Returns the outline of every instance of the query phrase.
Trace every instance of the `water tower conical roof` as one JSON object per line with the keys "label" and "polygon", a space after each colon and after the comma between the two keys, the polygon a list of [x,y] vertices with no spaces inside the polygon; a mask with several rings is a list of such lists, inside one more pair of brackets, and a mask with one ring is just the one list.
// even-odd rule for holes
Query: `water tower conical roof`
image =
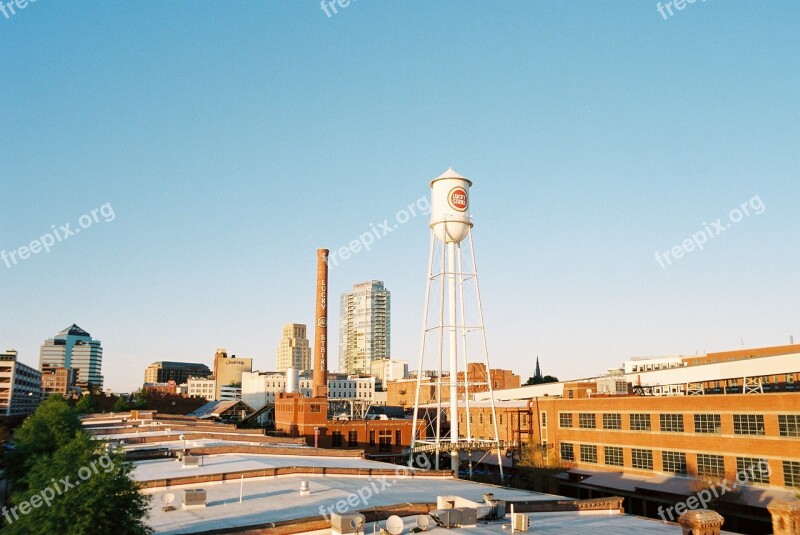
{"label": "water tower conical roof", "polygon": [[472,182],[468,179],[460,174],[451,167],[449,167],[446,171],[431,181],[431,186],[435,182],[439,180],[446,179],[461,179],[467,181],[469,184],[469,186],[472,186]]}

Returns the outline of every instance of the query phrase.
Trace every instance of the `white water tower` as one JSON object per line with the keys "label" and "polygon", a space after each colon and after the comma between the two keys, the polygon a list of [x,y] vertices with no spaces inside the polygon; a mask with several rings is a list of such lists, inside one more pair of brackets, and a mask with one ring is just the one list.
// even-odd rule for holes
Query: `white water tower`
{"label": "white water tower", "polygon": [[[439,453],[450,452],[452,469],[457,475],[460,452],[468,452],[470,477],[472,469],[472,452],[496,450],[501,477],[503,472],[494,396],[490,395],[491,420],[494,436],[488,439],[474,440],[470,418],[466,416],[464,429],[460,429],[458,409],[462,408],[469,416],[470,398],[477,391],[493,391],[472,236],[473,225],[470,214],[470,189],[473,183],[450,168],[431,182],[430,252],[422,337],[417,377],[411,448],[413,460],[417,452],[435,454],[435,467],[439,469]],[[421,402],[421,390],[430,391],[430,384],[423,385],[425,370],[436,369],[435,386],[436,399]],[[420,433],[418,422],[421,417],[424,432]],[[447,420],[449,430],[441,424]],[[434,365],[426,369],[426,362]],[[448,399],[442,400],[446,391]]]}
{"label": "white water tower", "polygon": [[446,172],[431,181],[431,199],[432,209],[430,226],[439,241],[449,244],[459,244],[466,238],[472,226],[469,211],[469,189],[472,185],[471,181],[461,176],[450,167]]}

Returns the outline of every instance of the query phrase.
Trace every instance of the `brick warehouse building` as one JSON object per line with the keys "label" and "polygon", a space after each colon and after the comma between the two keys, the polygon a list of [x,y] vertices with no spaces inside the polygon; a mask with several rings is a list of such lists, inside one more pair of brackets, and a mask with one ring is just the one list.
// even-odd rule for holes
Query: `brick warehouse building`
{"label": "brick warehouse building", "polygon": [[[725,513],[729,528],[754,533],[769,533],[769,514],[765,508],[770,501],[793,496],[800,484],[800,345],[710,354],[691,360],[681,368],[638,373],[628,378],[630,387],[640,395],[597,395],[598,388],[589,381],[529,387],[495,393],[500,438],[515,452],[522,444],[535,446],[543,461],[566,470],[558,482],[557,493],[582,498],[614,495],[626,497],[627,512],[658,518],[659,507],[669,507],[707,485],[703,481],[735,480],[737,474],[753,465],[769,467],[747,475],[747,485],[732,493]],[[473,436],[489,433],[492,425],[489,397],[478,394],[470,407]],[[463,423],[466,416],[464,409],[458,414]],[[687,379],[685,383],[676,383],[675,377]],[[662,395],[644,395],[660,391]]]}
{"label": "brick warehouse building", "polygon": [[[387,382],[387,405],[402,406],[408,409],[413,408],[415,401],[417,379],[413,378]],[[520,376],[514,374],[512,370],[496,369],[492,368],[489,372],[493,390],[513,389],[520,387]],[[470,393],[484,392],[488,391],[485,363],[468,363],[467,378],[474,386]],[[420,393],[420,404],[422,405],[435,402],[438,388],[438,379],[434,377],[425,377],[422,381]],[[442,403],[449,401],[449,388],[443,388],[442,393]],[[458,379],[459,383],[464,383],[464,372],[458,372]],[[464,395],[464,387],[458,387],[459,394]]]}
{"label": "brick warehouse building", "polygon": [[411,439],[412,420],[403,419],[377,420],[327,420],[328,404],[326,398],[304,398],[296,394],[279,393],[275,403],[275,427],[278,432],[290,437],[303,437],[310,446],[315,444],[323,448],[352,448],[363,449],[366,454],[373,456],[381,455],[398,456],[409,446]]}

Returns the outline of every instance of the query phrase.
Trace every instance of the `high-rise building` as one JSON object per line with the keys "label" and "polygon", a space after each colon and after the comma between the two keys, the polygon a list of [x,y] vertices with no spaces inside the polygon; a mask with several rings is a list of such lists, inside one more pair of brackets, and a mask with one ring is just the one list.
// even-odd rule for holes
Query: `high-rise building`
{"label": "high-rise building", "polygon": [[55,338],[47,339],[41,347],[40,354],[40,371],[45,372],[54,368],[70,368],[74,370],[75,378],[75,384],[85,390],[96,388],[103,389],[103,378],[101,371],[103,350],[99,340],[92,339],[90,334],[74,324],[56,334]]}
{"label": "high-rise building", "polygon": [[186,383],[190,377],[203,378],[210,376],[212,372],[205,364],[197,363],[176,362],[166,361],[158,361],[148,366],[145,371],[144,378],[144,383],[163,383],[172,380],[179,384]]}
{"label": "high-rise building", "polygon": [[302,324],[290,323],[283,326],[282,337],[277,352],[277,370],[280,372],[285,372],[287,368],[294,368],[300,371],[306,371],[311,369],[311,352],[306,332],[306,325]]}
{"label": "high-rise building", "polygon": [[342,294],[340,306],[340,327],[339,372],[351,375],[370,374],[372,360],[385,359],[390,356],[390,300],[390,293],[384,286],[382,281],[373,280],[355,284],[352,291]]}
{"label": "high-rise building", "polygon": [[13,416],[30,414],[35,410],[41,399],[41,372],[17,361],[17,351],[10,349],[0,354],[0,416]]}
{"label": "high-rise building", "polygon": [[215,400],[221,400],[221,387],[226,386],[236,386],[241,387],[243,372],[252,372],[252,358],[238,358],[234,355],[228,356],[226,348],[219,348],[215,353],[213,370],[216,382],[215,387]]}

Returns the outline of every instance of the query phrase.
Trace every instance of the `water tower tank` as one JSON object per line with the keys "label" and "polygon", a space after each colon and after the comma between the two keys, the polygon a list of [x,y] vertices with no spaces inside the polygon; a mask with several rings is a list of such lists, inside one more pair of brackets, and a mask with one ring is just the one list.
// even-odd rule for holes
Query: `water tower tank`
{"label": "water tower tank", "polygon": [[459,174],[450,167],[446,172],[431,181],[431,202],[432,206],[430,227],[434,230],[435,237],[445,243],[460,243],[467,235],[472,226],[469,213],[469,192],[472,182]]}
{"label": "water tower tank", "polygon": [[292,393],[299,392],[299,384],[298,369],[291,367],[287,368],[285,373],[286,377],[285,393]]}

